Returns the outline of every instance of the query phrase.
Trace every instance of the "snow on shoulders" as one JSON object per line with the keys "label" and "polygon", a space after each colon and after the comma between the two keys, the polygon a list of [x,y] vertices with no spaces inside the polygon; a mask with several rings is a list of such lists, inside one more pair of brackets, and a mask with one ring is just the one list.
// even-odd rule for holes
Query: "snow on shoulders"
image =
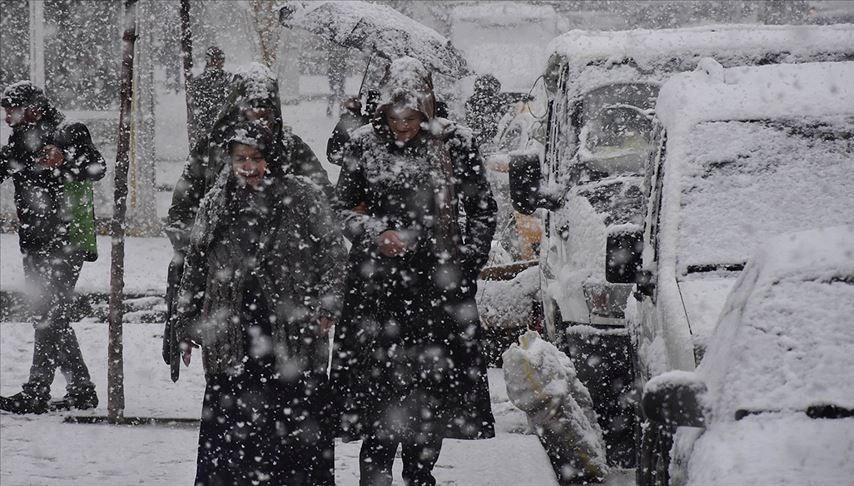
{"label": "snow on shoulders", "polygon": [[703,61],[703,68],[692,72],[676,74],[662,86],[656,105],[657,116],[669,131],[679,128],[686,129],[692,125],[703,121],[722,120],[739,120],[793,116],[817,116],[837,114],[854,114],[854,62],[834,62],[791,64],[725,68],[714,68],[714,75],[708,74],[714,61]]}
{"label": "snow on shoulders", "polygon": [[364,139],[375,136],[375,132],[374,127],[371,123],[368,123],[352,130],[350,133],[350,137],[351,141],[354,141]]}

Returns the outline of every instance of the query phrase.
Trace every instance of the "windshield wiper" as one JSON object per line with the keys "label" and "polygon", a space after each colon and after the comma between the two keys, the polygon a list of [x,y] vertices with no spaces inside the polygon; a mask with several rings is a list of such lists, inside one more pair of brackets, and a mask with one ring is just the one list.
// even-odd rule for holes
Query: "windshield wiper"
{"label": "windshield wiper", "polygon": [[687,274],[698,273],[704,273],[718,271],[727,271],[732,272],[741,271],[745,268],[745,263],[730,263],[726,264],[714,264],[692,265],[687,266]]}
{"label": "windshield wiper", "polygon": [[[804,411],[809,418],[816,419],[830,419],[849,418],[854,417],[854,409],[831,404],[825,404],[821,405],[811,405]],[[735,413],[735,419],[740,420],[748,416],[766,413],[779,413],[781,410],[758,410],[738,409]]]}

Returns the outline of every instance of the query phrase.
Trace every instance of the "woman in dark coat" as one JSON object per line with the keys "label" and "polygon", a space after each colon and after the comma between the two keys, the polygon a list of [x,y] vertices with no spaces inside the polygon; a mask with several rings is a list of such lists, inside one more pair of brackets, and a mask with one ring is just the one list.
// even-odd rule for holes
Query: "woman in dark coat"
{"label": "woman in dark coat", "polygon": [[[258,63],[250,63],[235,74],[228,97],[210,131],[199,138],[193,147],[180,177],[175,186],[165,231],[173,246],[174,254],[169,266],[166,298],[168,315],[174,313],[175,299],[182,272],[190,234],[202,199],[215,183],[222,169],[228,162],[225,140],[236,124],[254,120],[264,125],[274,136],[276,149],[270,152],[276,159],[268,162],[281,168],[282,172],[306,177],[321,187],[327,198],[332,196],[334,189],[320,163],[308,145],[284,124],[277,79],[270,69]],[[177,350],[169,348],[164,340],[163,357],[167,364],[177,363]],[[165,329],[164,336],[168,339],[173,330]]]}
{"label": "woman in dark coat", "polygon": [[352,244],[342,320],[337,328],[331,377],[335,396],[341,399],[342,429],[345,440],[364,439],[360,455],[360,485],[391,485],[391,467],[398,444],[402,444],[403,476],[408,485],[435,485],[432,473],[444,438],[476,439],[494,437],[494,420],[490,407],[485,363],[479,348],[480,326],[474,299],[477,275],[487,258],[494,229],[496,205],[484,175],[483,164],[468,129],[433,116],[435,103],[430,75],[419,61],[404,57],[391,63],[374,123],[353,132],[336,189],[336,205]]}
{"label": "woman in dark coat", "polygon": [[333,485],[333,441],[321,410],[327,407],[326,382],[330,326],[339,314],[341,288],[340,269],[344,261],[343,240],[320,188],[302,177],[286,175],[276,161],[275,145],[267,129],[251,124],[236,125],[226,144],[230,160],[201,205],[193,228],[173,324],[176,337],[182,341],[186,363],[193,343],[201,344],[207,384],[200,429],[196,485],[268,484],[273,485]]}

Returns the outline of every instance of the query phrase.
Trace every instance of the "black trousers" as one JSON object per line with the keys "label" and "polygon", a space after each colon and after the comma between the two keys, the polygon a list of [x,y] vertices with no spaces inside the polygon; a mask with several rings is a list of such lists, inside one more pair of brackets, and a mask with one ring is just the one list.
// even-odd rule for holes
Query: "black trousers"
{"label": "black trousers", "polygon": [[24,255],[23,265],[26,281],[32,292],[31,308],[36,315],[33,358],[28,382],[23,385],[24,392],[45,399],[50,398],[50,388],[55,376],[56,368],[60,369],[67,381],[67,390],[70,395],[89,391],[94,388],[75,333],[69,322],[68,314],[74,297],[73,292],[78,279],[83,261],[82,253],[72,251],[51,254],[29,253]]}
{"label": "black trousers", "polygon": [[403,466],[402,476],[406,486],[435,486],[436,480],[431,473],[438,459],[442,444],[442,437],[433,435],[423,435],[415,439],[402,441],[393,439],[380,439],[375,436],[364,438],[360,452],[360,486],[390,486],[392,482],[392,467],[397,448],[400,444]]}
{"label": "black trousers", "polygon": [[195,485],[216,486],[262,484],[266,485],[323,486],[334,484],[334,439],[322,416],[322,405],[316,402],[323,394],[306,394],[306,385],[303,381],[287,382],[274,373],[272,364],[260,364],[250,359],[244,372],[235,375],[223,374],[208,376],[200,428],[196,478]]}

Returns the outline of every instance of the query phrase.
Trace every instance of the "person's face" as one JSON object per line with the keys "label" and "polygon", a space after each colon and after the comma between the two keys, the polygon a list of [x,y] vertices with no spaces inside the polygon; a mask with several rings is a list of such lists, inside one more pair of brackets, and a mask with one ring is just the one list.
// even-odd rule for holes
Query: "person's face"
{"label": "person's face", "polygon": [[421,123],[424,117],[419,111],[407,108],[391,108],[387,113],[387,122],[397,141],[400,142],[406,142],[410,140],[418,134],[421,128]]}
{"label": "person's face", "polygon": [[271,109],[259,107],[250,107],[243,110],[243,116],[246,121],[255,122],[259,123],[269,130],[271,130],[275,122],[275,116]]}
{"label": "person's face", "polygon": [[31,107],[5,107],[5,122],[11,127],[13,127],[24,124],[36,123],[41,117],[41,112]]}
{"label": "person's face", "polygon": [[233,145],[231,152],[231,162],[233,171],[241,185],[247,185],[255,189],[260,187],[267,169],[267,162],[263,154],[256,148],[251,146],[237,143]]}

